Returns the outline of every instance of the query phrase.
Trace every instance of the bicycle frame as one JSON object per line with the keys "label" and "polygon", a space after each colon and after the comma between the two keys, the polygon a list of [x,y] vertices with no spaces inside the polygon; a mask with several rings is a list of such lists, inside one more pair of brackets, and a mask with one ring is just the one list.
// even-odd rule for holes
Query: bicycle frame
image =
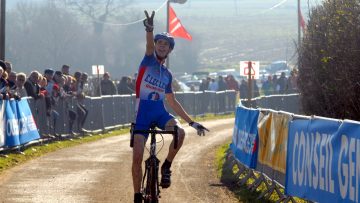
{"label": "bicycle frame", "polygon": [[[159,166],[160,161],[156,156],[156,134],[170,134],[174,135],[174,149],[177,149],[178,141],[178,126],[174,126],[174,130],[168,131],[170,130],[156,130],[156,125],[154,124],[151,125],[150,130],[134,130],[134,124],[132,123],[130,132],[131,134],[130,147],[133,147],[134,141],[134,134],[141,133],[150,133],[150,148],[149,152],[150,152],[149,158],[145,162],[145,170],[143,178],[142,189],[143,197],[146,203],[154,202],[158,202],[160,197],[159,180],[158,176]],[[146,178],[146,184],[144,183]]]}

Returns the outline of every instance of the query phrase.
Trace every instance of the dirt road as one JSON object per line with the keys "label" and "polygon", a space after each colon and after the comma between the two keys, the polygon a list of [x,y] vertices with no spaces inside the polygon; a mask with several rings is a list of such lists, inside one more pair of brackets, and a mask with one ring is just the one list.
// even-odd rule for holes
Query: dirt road
{"label": "dirt road", "polygon": [[[53,203],[63,203],[114,202],[133,202],[133,192],[131,174],[131,158],[132,152],[129,146],[129,136],[117,136],[95,142],[57,151],[12,169],[0,176],[0,202],[13,203],[17,202],[32,203],[48,202]],[[214,164],[215,151],[216,147],[231,140],[234,119],[222,119],[222,120],[203,122],[212,131],[205,137],[200,137],[196,135],[194,130],[189,127],[185,127],[187,134],[184,145],[175,159],[172,169],[172,184],[170,188],[161,190],[161,202],[182,203],[197,202],[237,202],[227,190],[219,181],[216,175]],[[165,145],[159,154],[159,158],[162,163],[167,153],[170,140],[169,135],[165,139]]]}

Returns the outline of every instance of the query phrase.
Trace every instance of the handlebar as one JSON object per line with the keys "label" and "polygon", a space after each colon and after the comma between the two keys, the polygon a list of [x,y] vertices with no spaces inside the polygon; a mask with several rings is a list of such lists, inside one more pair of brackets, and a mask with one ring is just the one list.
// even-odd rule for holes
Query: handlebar
{"label": "handlebar", "polygon": [[176,125],[174,126],[174,130],[156,130],[154,125],[151,126],[149,130],[134,130],[134,128],[135,124],[133,123],[131,124],[130,135],[131,136],[130,143],[130,147],[132,148],[134,144],[134,135],[140,133],[158,134],[170,134],[174,135],[174,149],[177,149],[178,145],[178,126]]}

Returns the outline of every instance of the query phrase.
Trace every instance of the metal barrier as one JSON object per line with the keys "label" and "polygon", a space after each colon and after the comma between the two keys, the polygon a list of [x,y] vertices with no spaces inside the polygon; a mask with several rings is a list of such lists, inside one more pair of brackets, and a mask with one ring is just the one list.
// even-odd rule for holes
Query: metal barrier
{"label": "metal barrier", "polygon": [[250,103],[249,103],[247,99],[241,99],[241,102],[243,106],[251,108],[259,108],[272,109],[278,111],[284,111],[297,114],[302,114],[301,110],[300,95],[298,94],[289,94],[287,95],[277,95],[263,96],[255,98],[252,99]]}
{"label": "metal barrier", "polygon": [[[82,103],[88,111],[88,114],[85,122],[83,128],[89,131],[101,131],[127,125],[134,121],[135,115],[135,104],[136,100],[135,95],[112,95],[114,96],[91,97],[86,97]],[[78,118],[74,121],[69,119],[71,111],[78,112],[78,100],[74,98],[59,99],[51,112],[47,112],[44,98],[35,100],[28,98],[29,104],[41,135],[58,134],[56,135],[75,133],[80,132]],[[204,92],[176,92],[175,95],[177,99],[188,113],[192,116],[202,116],[207,113],[222,114],[234,112],[236,105],[236,91],[228,91],[216,92],[206,91]],[[167,106],[168,110],[173,113],[171,109]]]}
{"label": "metal barrier", "polygon": [[[135,104],[136,100],[135,95],[116,95],[112,96],[92,97],[86,97],[83,102],[86,109],[88,109],[88,115],[83,127],[87,130],[92,131],[101,131],[130,124],[135,119]],[[54,109],[58,113],[52,112],[47,112],[45,103],[45,99],[34,100],[28,97],[29,104],[41,135],[56,134],[68,134],[72,132],[80,132],[79,125],[76,119],[72,125],[69,116],[70,111],[77,112],[78,99],[74,98],[60,99]],[[237,103],[237,93],[233,90],[216,92],[209,91],[199,92],[175,92],[176,98],[187,112],[192,116],[202,116],[209,113],[214,114],[220,114],[233,113]],[[279,110],[295,113],[299,113],[299,94],[292,94],[290,95],[278,95],[259,97],[252,100],[251,105],[255,107]],[[244,106],[248,106],[247,100],[241,100]],[[175,113],[166,104],[166,108],[172,113]],[[70,129],[70,125],[73,127]]]}

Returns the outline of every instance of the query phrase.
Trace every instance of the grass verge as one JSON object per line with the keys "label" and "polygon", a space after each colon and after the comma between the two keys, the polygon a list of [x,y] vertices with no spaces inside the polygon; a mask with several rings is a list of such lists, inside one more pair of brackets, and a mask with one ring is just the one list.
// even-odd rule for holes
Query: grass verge
{"label": "grass verge", "polygon": [[[68,139],[57,141],[52,141],[48,143],[39,144],[35,146],[31,146],[26,148],[21,153],[15,152],[11,152],[4,155],[6,156],[0,156],[0,175],[6,170],[26,162],[30,160],[44,155],[48,153],[56,151],[60,149],[71,147],[81,144],[95,141],[109,137],[121,135],[128,135],[129,131],[129,128],[124,128],[118,130],[110,131],[104,134],[97,134],[90,136],[80,137],[72,139]],[[220,119],[230,118],[234,117],[234,114],[216,115],[212,114],[208,114],[201,117],[195,117],[195,121],[200,121]]]}
{"label": "grass verge", "polygon": [[[236,164],[231,169],[231,165],[226,158],[227,154],[230,149],[229,143],[226,144],[222,145],[218,148],[217,147],[215,158],[217,170],[217,174],[223,184],[228,187],[228,188],[235,196],[240,202],[258,203],[269,202],[276,202],[279,200],[279,196],[275,192],[271,195],[269,199],[258,199],[258,198],[262,192],[266,191],[266,187],[264,183],[259,186],[256,191],[250,191],[246,186],[248,186],[255,181],[253,178],[250,178],[245,185],[240,186],[236,183],[237,181],[234,176],[238,171],[239,169]],[[294,201],[301,203],[307,203],[306,200],[300,198],[294,197]],[[284,189],[280,188],[280,192],[284,193]],[[244,178],[244,175],[241,175],[240,178]],[[255,173],[258,178],[259,174]]]}
{"label": "grass verge", "polygon": [[[269,202],[273,202],[277,201],[271,199],[271,201],[264,199],[257,199],[260,195],[265,189],[265,186],[261,186],[258,190],[253,192],[253,191],[248,190],[246,186],[239,186],[236,182],[238,181],[234,179],[234,175],[239,169],[236,165],[231,168],[230,169],[231,165],[226,158],[229,148],[229,144],[224,144],[217,149],[215,157],[216,164],[217,168],[217,172],[218,176],[223,184],[231,191],[240,202],[258,203]],[[247,183],[247,185],[251,184],[254,180],[255,179],[250,179]]]}

